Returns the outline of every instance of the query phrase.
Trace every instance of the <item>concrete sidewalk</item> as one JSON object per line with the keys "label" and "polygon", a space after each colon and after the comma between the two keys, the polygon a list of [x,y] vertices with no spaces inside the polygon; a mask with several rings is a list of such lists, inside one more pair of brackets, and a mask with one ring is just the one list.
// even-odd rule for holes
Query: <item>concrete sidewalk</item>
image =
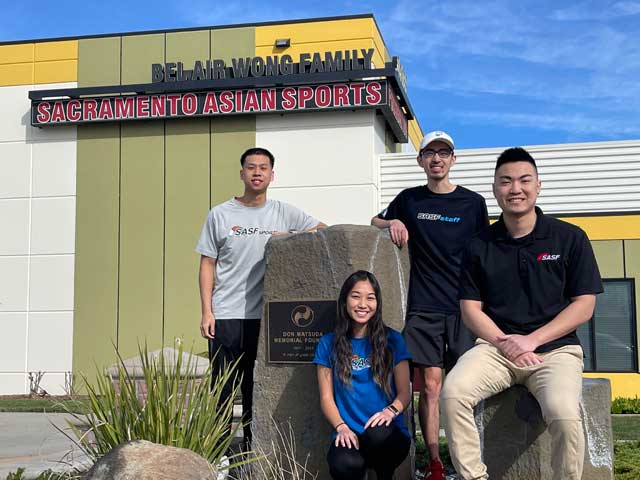
{"label": "concrete sidewalk", "polygon": [[20,467],[24,467],[26,478],[33,478],[45,470],[50,469],[57,471],[67,471],[76,466],[82,465],[86,458],[73,443],[62,433],[56,429],[54,424],[73,437],[72,433],[66,424],[67,419],[76,422],[71,415],[66,414],[24,413],[16,413],[0,412],[0,480],[4,480],[9,472],[14,472]]}

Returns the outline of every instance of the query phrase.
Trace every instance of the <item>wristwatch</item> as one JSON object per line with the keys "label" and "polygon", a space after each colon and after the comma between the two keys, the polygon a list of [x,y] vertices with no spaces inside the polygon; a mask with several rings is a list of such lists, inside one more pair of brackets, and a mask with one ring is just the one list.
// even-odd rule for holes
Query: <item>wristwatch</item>
{"label": "wristwatch", "polygon": [[386,408],[393,412],[395,416],[397,416],[401,413],[400,412],[393,404],[389,404]]}

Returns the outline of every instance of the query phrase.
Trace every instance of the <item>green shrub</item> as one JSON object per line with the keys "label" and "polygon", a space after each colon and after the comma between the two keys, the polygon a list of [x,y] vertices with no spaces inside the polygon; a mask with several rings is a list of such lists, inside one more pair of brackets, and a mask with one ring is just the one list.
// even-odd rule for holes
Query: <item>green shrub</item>
{"label": "green shrub", "polygon": [[[230,365],[217,378],[210,391],[211,365],[200,384],[193,381],[184,382],[185,378],[194,379],[195,366],[190,360],[184,365],[181,345],[173,365],[160,354],[157,359],[150,355],[146,347],[139,350],[146,392],[146,401],[141,401],[136,390],[135,380],[126,370],[119,354],[118,373],[119,391],[116,390],[110,377],[100,371],[93,386],[86,377],[82,378],[87,390],[90,413],[87,418],[75,415],[77,420],[88,422],[88,431],[81,430],[72,422],[67,423],[77,438],[78,446],[94,462],[119,444],[135,440],[146,440],[155,443],[190,449],[215,465],[219,465],[240,425],[236,425],[230,433],[228,427],[231,423],[234,400],[238,396],[240,381],[236,374],[237,361]],[[223,401],[222,396],[223,387],[228,380],[233,385],[230,397]]]}
{"label": "green shrub", "polygon": [[640,399],[637,395],[633,398],[623,397],[619,397],[615,398],[612,402],[611,409],[611,414],[640,414]]}

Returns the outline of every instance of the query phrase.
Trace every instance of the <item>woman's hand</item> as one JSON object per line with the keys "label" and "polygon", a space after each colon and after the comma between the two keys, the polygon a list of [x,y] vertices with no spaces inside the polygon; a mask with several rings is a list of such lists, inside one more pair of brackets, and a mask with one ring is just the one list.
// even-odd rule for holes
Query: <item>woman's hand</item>
{"label": "woman's hand", "polygon": [[389,426],[395,417],[396,416],[389,408],[384,408],[384,409],[376,413],[370,417],[365,425],[365,429],[370,427],[381,426]]}
{"label": "woman's hand", "polygon": [[342,446],[350,449],[351,448],[359,449],[358,439],[356,434],[344,423],[343,423],[336,428],[337,434],[335,441],[335,446]]}

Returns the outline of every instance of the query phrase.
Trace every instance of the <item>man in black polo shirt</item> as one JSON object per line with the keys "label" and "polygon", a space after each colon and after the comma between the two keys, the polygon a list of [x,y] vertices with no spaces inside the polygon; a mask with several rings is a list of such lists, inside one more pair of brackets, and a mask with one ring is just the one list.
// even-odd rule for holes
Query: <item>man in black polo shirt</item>
{"label": "man in black polo shirt", "polygon": [[535,205],[541,186],[534,159],[523,148],[511,148],[503,152],[497,160],[493,188],[495,197],[503,212],[500,219],[471,242],[464,256],[460,287],[461,311],[465,323],[479,337],[474,347],[462,356],[446,379],[441,398],[451,457],[458,473],[464,480],[488,478],[486,468],[482,461],[478,433],[474,420],[473,407],[482,400],[506,389],[516,383],[525,385],[538,400],[553,441],[551,462],[554,480],[577,480],[581,479],[584,450],[584,440],[579,406],[582,381],[583,355],[576,332],[577,327],[591,318],[595,305],[595,295],[604,291],[594,254],[586,234],[578,227],[546,216]]}
{"label": "man in black polo shirt", "polygon": [[422,140],[417,161],[427,175],[428,184],[403,190],[382,213],[372,219],[371,223],[379,228],[389,228],[392,240],[400,248],[408,242],[411,264],[406,325],[403,333],[414,363],[419,366],[423,387],[420,393],[419,412],[422,433],[432,460],[425,473],[425,480],[444,480],[444,469],[438,453],[439,423],[439,398],[442,382],[442,367],[451,368],[460,355],[473,346],[474,337],[460,320],[458,293],[460,263],[463,249],[474,234],[488,226],[487,208],[483,197],[463,187],[452,184],[449,179],[449,172],[455,161],[453,138],[441,131],[435,131],[427,134]]}

